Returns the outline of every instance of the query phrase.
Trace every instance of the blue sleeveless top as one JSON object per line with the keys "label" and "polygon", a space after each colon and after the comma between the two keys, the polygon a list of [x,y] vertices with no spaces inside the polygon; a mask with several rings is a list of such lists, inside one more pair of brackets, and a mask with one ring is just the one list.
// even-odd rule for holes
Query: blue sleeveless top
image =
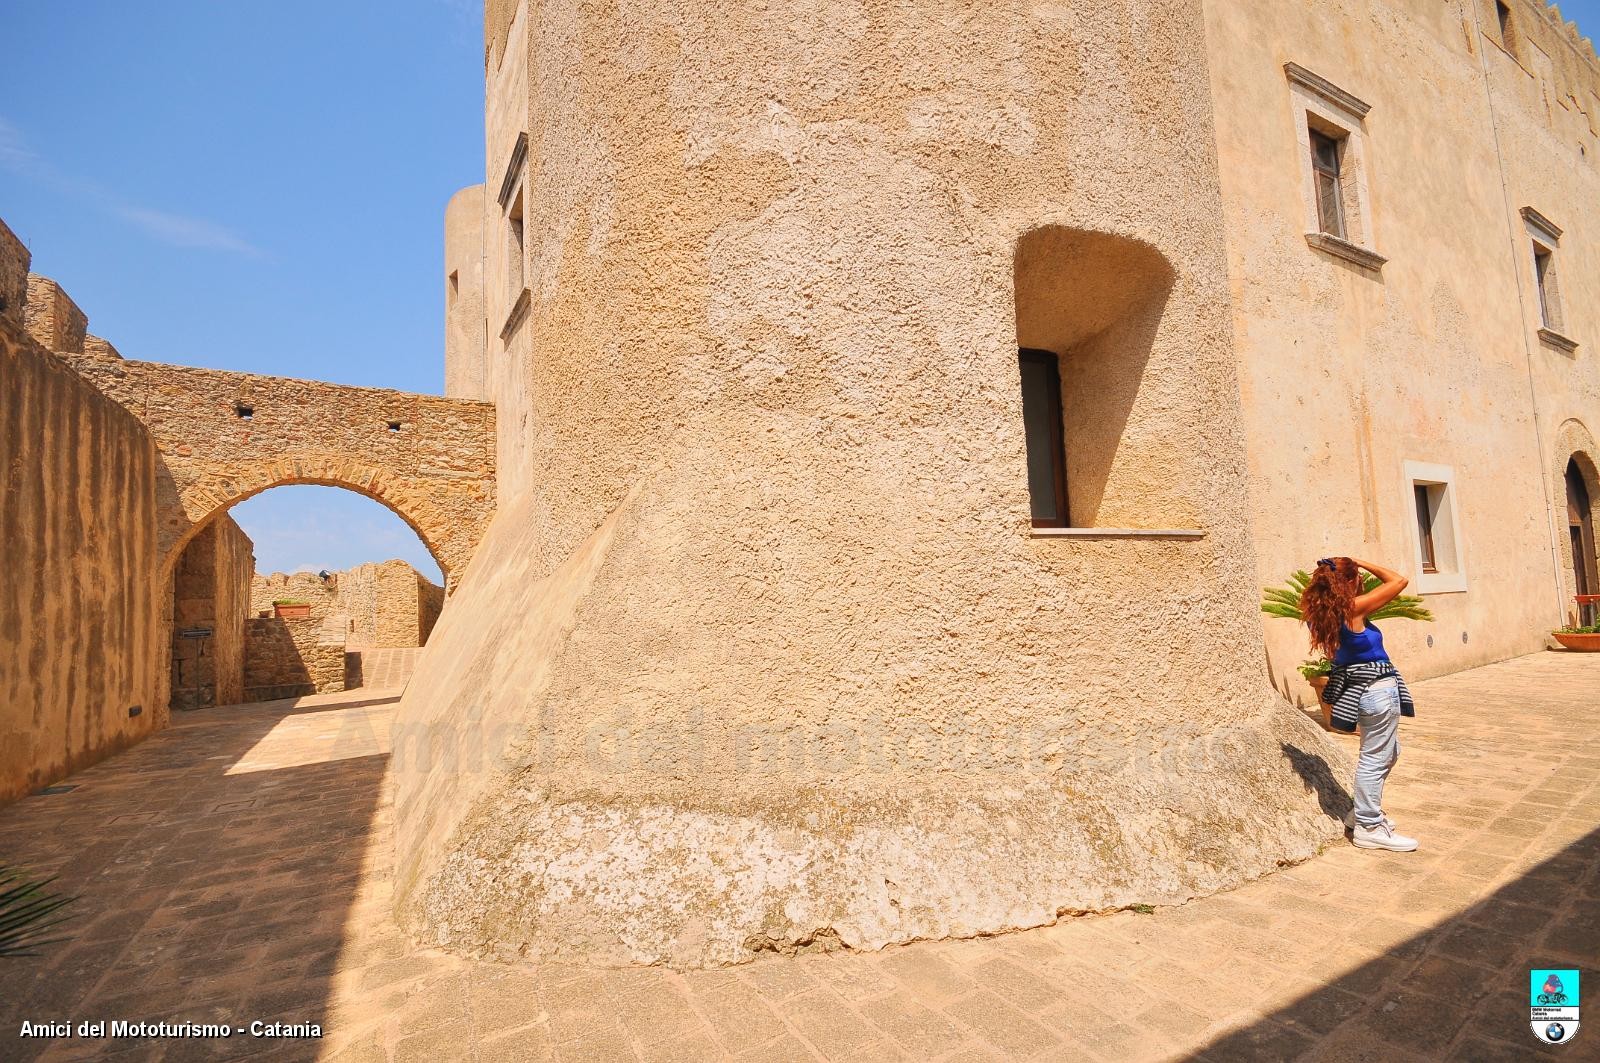
{"label": "blue sleeveless top", "polygon": [[1339,648],[1332,663],[1337,667],[1343,667],[1357,663],[1390,660],[1384,648],[1381,632],[1368,620],[1363,631],[1358,633],[1350,630],[1347,625],[1341,624],[1341,638]]}

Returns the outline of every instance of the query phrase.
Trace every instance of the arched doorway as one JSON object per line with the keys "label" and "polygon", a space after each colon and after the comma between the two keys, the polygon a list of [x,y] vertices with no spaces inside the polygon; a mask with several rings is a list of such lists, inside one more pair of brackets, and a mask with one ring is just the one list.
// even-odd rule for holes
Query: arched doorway
{"label": "arched doorway", "polygon": [[[1567,540],[1571,557],[1575,592],[1579,597],[1600,594],[1600,573],[1597,568],[1593,515],[1590,491],[1582,468],[1575,456],[1568,461],[1565,472],[1567,527]],[[1581,604],[1578,610],[1579,622],[1586,625],[1595,623],[1596,607],[1593,603]]]}

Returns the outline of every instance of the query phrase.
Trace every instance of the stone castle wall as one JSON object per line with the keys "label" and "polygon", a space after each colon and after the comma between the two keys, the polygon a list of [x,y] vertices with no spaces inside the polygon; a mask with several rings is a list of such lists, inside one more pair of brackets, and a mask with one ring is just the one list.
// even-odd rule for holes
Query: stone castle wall
{"label": "stone castle wall", "polygon": [[246,617],[254,570],[253,543],[233,519],[225,514],[192,539],[181,555],[174,576],[174,594],[171,708],[182,710],[244,702],[244,667],[246,648]]}
{"label": "stone castle wall", "polygon": [[[30,315],[27,302],[27,252],[7,227],[0,225],[0,489],[0,554],[6,569],[0,584],[0,801],[16,798],[86,766],[142,738],[166,721],[165,645],[156,554],[156,451],[151,437],[126,410],[80,379],[71,368],[32,339],[28,328],[63,309],[57,301]],[[48,331],[73,330],[52,320]]]}
{"label": "stone castle wall", "polygon": [[340,582],[323,580],[317,573],[307,572],[283,573],[277,572],[269,574],[255,573],[251,586],[249,616],[272,615],[275,601],[305,602],[310,606],[311,617],[320,621],[335,613],[343,612],[340,593]]}
{"label": "stone castle wall", "polygon": [[274,485],[306,483],[346,487],[386,504],[412,527],[438,560],[448,581],[462,573],[494,509],[494,406],[485,402],[130,360],[78,352],[66,357],[86,379],[135,413],[154,436],[163,459],[157,499],[162,513],[161,550],[170,566],[190,535],[232,504]]}
{"label": "stone castle wall", "polygon": [[246,620],[246,651],[244,669],[244,701],[252,702],[290,698],[345,689],[346,667],[345,619],[337,614],[323,619],[290,619],[274,617],[252,617]]}
{"label": "stone castle wall", "polygon": [[423,646],[443,605],[444,590],[429,581],[404,560],[394,559],[330,573],[327,580],[312,572],[257,574],[252,584],[250,614],[272,613],[274,600],[286,599],[310,603],[312,617],[321,620],[338,613],[349,619],[348,637],[351,647],[371,648]]}

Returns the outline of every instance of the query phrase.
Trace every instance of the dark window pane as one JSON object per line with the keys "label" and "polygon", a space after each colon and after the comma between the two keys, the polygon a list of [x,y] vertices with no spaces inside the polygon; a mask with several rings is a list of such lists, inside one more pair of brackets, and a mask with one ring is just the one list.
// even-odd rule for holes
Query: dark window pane
{"label": "dark window pane", "polygon": [[1422,559],[1422,570],[1427,573],[1437,572],[1437,568],[1432,527],[1432,512],[1428,485],[1416,484],[1414,488],[1418,527]]}
{"label": "dark window pane", "polygon": [[1318,169],[1337,176],[1340,168],[1338,144],[1336,140],[1316,131],[1310,133],[1313,150],[1314,160]]}
{"label": "dark window pane", "polygon": [[1064,455],[1062,445],[1059,371],[1056,356],[1050,352],[1025,350],[1019,352],[1028,476],[1032,520],[1035,526],[1065,526],[1067,522]]}
{"label": "dark window pane", "polygon": [[1541,321],[1547,327],[1554,327],[1550,294],[1550,269],[1552,262],[1552,257],[1549,251],[1535,245],[1534,253],[1537,283],[1540,301]]}

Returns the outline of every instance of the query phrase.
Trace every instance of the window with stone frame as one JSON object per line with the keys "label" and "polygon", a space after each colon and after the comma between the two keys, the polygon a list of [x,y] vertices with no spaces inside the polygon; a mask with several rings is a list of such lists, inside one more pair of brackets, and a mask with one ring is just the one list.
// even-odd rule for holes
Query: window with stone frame
{"label": "window with stone frame", "polygon": [[1285,64],[1300,151],[1300,170],[1304,193],[1306,242],[1313,248],[1376,273],[1387,260],[1376,251],[1375,229],[1369,191],[1369,162],[1364,120],[1371,107],[1360,99],[1317,74],[1291,62]]}
{"label": "window with stone frame", "polygon": [[1532,279],[1538,303],[1539,317],[1538,334],[1542,342],[1567,353],[1576,351],[1578,344],[1570,338],[1561,292],[1558,248],[1562,230],[1533,207],[1524,207],[1521,212],[1530,246]]}
{"label": "window with stone frame", "polygon": [[1403,464],[1407,508],[1413,513],[1413,571],[1418,574],[1414,584],[1417,593],[1426,594],[1466,591],[1467,586],[1462,535],[1456,499],[1456,477],[1452,467],[1406,460]]}

